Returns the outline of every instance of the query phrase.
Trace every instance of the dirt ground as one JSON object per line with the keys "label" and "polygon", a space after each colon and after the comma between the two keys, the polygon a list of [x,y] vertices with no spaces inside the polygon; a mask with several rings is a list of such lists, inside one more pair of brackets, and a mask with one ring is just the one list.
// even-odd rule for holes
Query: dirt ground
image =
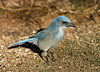
{"label": "dirt ground", "polygon": [[[32,23],[24,20],[23,18],[22,20],[18,17],[19,18],[14,18],[13,13],[8,12],[4,10],[5,11],[1,11],[0,18],[0,72],[100,72],[100,15],[95,14],[94,19],[95,19],[95,23],[93,20],[89,19],[85,19],[81,17],[82,22],[78,21],[76,17],[72,14],[56,14],[55,10],[52,14],[50,13],[47,14],[47,15],[40,17],[42,18],[38,17],[37,16],[36,21],[32,20],[30,21],[34,21]],[[59,45],[57,45],[57,47],[52,49],[53,54],[56,60],[54,63],[51,59],[51,56],[49,56],[49,64],[48,64],[43,60],[41,58],[38,54],[34,52],[29,48],[21,47],[17,47],[9,49],[7,48],[11,47],[11,43],[12,44],[19,41],[27,39],[35,35],[35,34],[40,28],[41,25],[41,28],[45,28],[51,23],[53,19],[62,15],[63,15],[69,18],[77,27],[78,28],[71,28],[65,29],[65,34],[63,39]],[[16,15],[17,16],[18,12]],[[50,54],[49,52],[48,54]],[[36,23],[37,22],[39,23]]]}

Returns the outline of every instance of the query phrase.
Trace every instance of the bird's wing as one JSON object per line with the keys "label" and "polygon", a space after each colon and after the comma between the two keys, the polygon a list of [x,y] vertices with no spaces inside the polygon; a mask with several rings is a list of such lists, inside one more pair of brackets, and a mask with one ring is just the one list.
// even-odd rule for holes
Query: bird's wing
{"label": "bird's wing", "polygon": [[34,44],[36,44],[37,46],[38,39],[43,39],[49,35],[51,33],[46,29],[44,30],[39,32],[32,38],[21,41],[18,42],[11,45],[16,45],[21,44],[27,42]]}
{"label": "bird's wing", "polygon": [[34,37],[39,39],[43,39],[49,35],[51,33],[49,31],[45,29],[45,30],[38,32]]}

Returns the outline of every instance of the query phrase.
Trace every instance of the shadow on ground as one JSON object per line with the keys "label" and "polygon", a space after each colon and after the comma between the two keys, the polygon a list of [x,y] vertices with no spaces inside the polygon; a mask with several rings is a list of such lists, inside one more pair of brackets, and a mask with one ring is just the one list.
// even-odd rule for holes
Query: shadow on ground
{"label": "shadow on ground", "polygon": [[21,47],[27,48],[34,52],[39,54],[39,56],[43,59],[41,54],[43,51],[39,49],[39,47],[31,43],[25,42],[27,43],[25,43],[21,45],[19,45],[8,47],[8,49],[11,49]]}

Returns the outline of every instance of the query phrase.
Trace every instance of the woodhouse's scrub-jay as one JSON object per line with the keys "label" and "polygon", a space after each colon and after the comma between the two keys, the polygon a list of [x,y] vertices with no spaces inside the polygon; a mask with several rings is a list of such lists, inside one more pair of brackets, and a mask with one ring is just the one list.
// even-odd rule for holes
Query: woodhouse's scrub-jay
{"label": "woodhouse's scrub-jay", "polygon": [[54,58],[51,52],[51,49],[58,45],[61,41],[64,35],[64,29],[70,27],[77,27],[75,25],[71,23],[71,22],[67,17],[63,16],[58,16],[60,17],[55,18],[48,27],[43,30],[39,32],[32,38],[21,41],[13,44],[11,45],[16,45],[21,44],[27,42],[34,44],[39,47],[39,49],[43,51],[44,53],[45,58],[46,56],[46,62],[48,62],[47,53],[47,52],[49,49],[52,56],[52,57],[54,61]]}

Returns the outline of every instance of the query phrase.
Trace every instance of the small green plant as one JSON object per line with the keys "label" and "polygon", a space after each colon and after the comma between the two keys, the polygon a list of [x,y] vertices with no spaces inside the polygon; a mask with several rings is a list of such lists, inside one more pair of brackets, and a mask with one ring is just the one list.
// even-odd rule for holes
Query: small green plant
{"label": "small green plant", "polygon": [[2,9],[0,7],[0,11],[2,11]]}
{"label": "small green plant", "polygon": [[83,5],[85,1],[83,0],[78,0],[80,1],[76,0],[73,0],[71,5]]}

